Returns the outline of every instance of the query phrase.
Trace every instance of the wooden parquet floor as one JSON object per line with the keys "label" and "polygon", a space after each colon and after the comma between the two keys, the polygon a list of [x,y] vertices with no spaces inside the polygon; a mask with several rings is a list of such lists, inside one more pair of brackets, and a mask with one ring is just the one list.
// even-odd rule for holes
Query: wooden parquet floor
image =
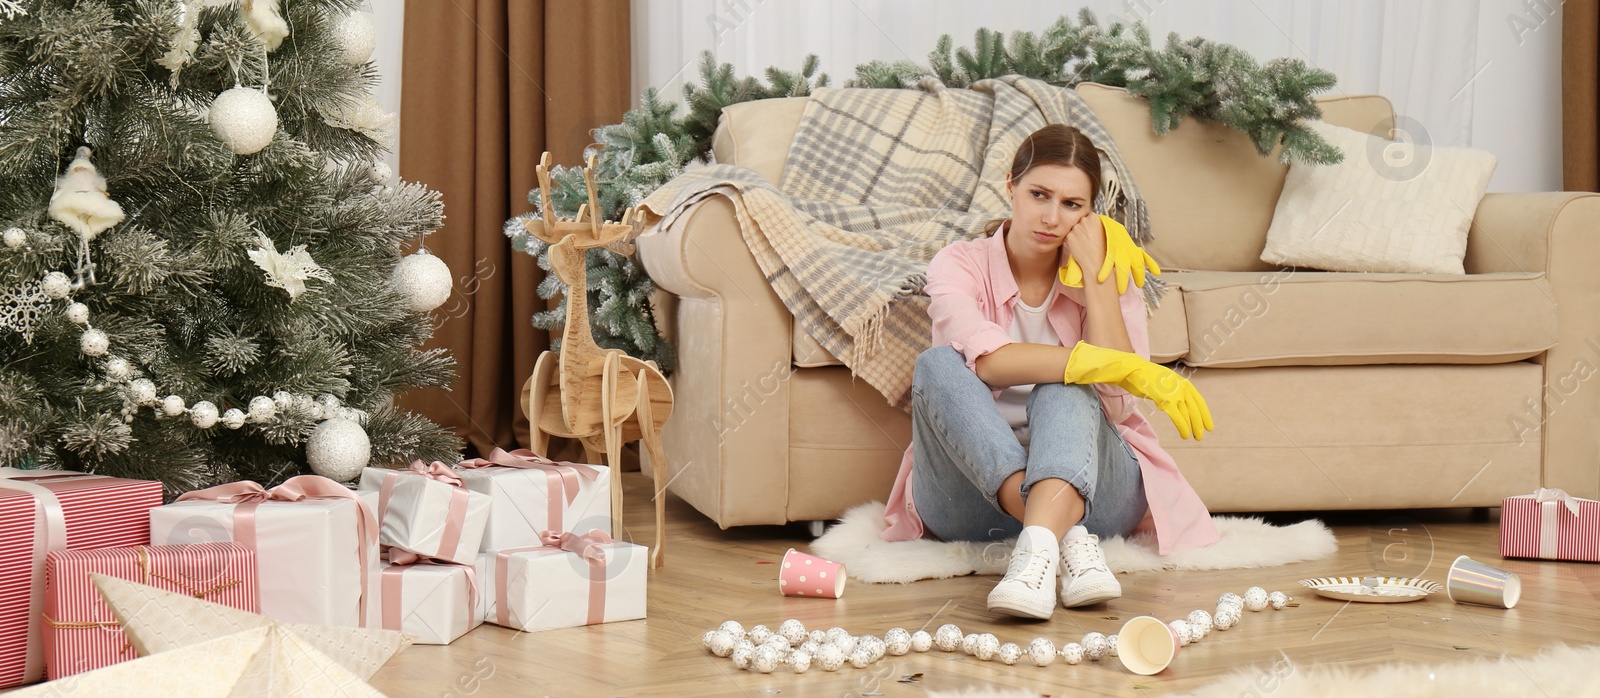
{"label": "wooden parquet floor", "polygon": [[[666,567],[651,575],[647,619],[527,634],[486,624],[449,646],[413,646],[391,661],[370,682],[396,698],[468,696],[922,696],[939,691],[991,685],[1035,690],[1050,695],[1164,695],[1221,680],[1238,681],[1240,695],[1269,695],[1274,674],[1328,664],[1357,668],[1393,661],[1430,663],[1529,655],[1553,643],[1588,644],[1600,641],[1600,565],[1501,559],[1497,550],[1498,521],[1465,511],[1339,512],[1321,516],[1337,533],[1340,549],[1332,559],[1259,570],[1121,574],[1124,597],[1089,609],[1058,610],[1048,622],[1022,622],[989,615],[984,600],[996,577],[968,577],[892,586],[850,582],[841,600],[787,598],[778,594],[775,563],[787,548],[809,542],[804,526],[748,527],[724,531],[676,498],[668,502]],[[775,627],[786,618],[799,618],[810,628],[843,627],[855,634],[880,634],[892,627],[933,629],[946,621],[1023,645],[1041,635],[1061,644],[1091,630],[1111,634],[1128,618],[1147,613],[1170,621],[1198,608],[1211,609],[1222,591],[1241,593],[1252,584],[1292,594],[1300,606],[1246,614],[1240,625],[1183,649],[1167,672],[1147,678],[1130,674],[1115,660],[1070,666],[1058,661],[1049,667],[1011,666],[936,651],[888,658],[866,669],[756,675],[706,653],[697,644],[702,633],[727,619]],[[1443,582],[1450,563],[1461,554],[1518,572],[1525,583],[1524,600],[1512,611],[1453,604],[1442,592],[1423,601],[1399,604],[1349,604],[1313,596],[1295,584],[1301,578],[1387,571]],[[629,472],[625,537],[647,544],[653,537],[649,480]],[[1540,695],[1539,676],[1530,674],[1524,695]],[[1302,514],[1270,517],[1281,524],[1312,516]],[[920,684],[902,683],[900,678],[921,673]]]}

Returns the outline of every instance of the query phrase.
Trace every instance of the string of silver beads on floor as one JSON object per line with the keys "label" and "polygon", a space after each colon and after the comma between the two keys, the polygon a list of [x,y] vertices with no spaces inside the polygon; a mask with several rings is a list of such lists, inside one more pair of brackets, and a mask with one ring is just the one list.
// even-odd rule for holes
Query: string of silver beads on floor
{"label": "string of silver beads on floor", "polygon": [[[1090,631],[1077,642],[1067,642],[1058,648],[1049,638],[1037,637],[1025,647],[1009,642],[1002,643],[991,633],[964,634],[957,624],[942,624],[933,633],[892,628],[879,637],[871,635],[854,636],[842,627],[808,630],[799,619],[787,619],[775,630],[759,624],[746,629],[738,621],[728,620],[701,635],[701,647],[717,657],[730,658],[737,668],[769,674],[786,665],[795,673],[805,673],[814,665],[831,673],[848,664],[856,668],[867,668],[885,657],[936,649],[946,652],[961,651],[983,661],[997,660],[1009,666],[1025,659],[1038,667],[1050,666],[1059,656],[1068,666],[1117,656],[1117,636]],[[1281,592],[1251,586],[1243,596],[1230,592],[1220,595],[1214,614],[1199,609],[1169,624],[1184,646],[1202,640],[1212,629],[1228,630],[1239,622],[1243,611],[1279,610],[1294,604],[1292,598]]]}

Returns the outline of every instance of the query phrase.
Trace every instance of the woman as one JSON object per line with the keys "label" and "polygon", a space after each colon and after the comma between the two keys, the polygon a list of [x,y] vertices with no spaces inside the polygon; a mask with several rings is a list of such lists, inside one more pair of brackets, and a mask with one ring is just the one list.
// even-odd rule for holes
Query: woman
{"label": "woman", "polygon": [[1184,439],[1214,428],[1203,399],[1185,378],[1148,360],[1148,329],[1142,292],[1127,292],[1129,276],[1142,288],[1146,266],[1161,273],[1115,220],[1092,213],[1093,197],[1100,189],[1100,158],[1086,135],[1059,123],[1033,132],[1018,148],[1005,184],[1014,215],[992,225],[989,237],[948,245],[930,263],[927,276],[933,346],[918,357],[913,382],[913,442],[905,455],[889,501],[885,539],[898,541],[928,534],[944,540],[995,541],[1017,536],[1006,574],[987,598],[992,612],[1049,619],[1057,602],[1071,608],[1121,596],[1120,585],[1106,566],[1098,538],[1152,529],[1161,555],[1175,548],[1206,545],[1218,539],[1207,510],[1186,482],[1135,405],[1135,396],[1150,398],[1171,417]]}

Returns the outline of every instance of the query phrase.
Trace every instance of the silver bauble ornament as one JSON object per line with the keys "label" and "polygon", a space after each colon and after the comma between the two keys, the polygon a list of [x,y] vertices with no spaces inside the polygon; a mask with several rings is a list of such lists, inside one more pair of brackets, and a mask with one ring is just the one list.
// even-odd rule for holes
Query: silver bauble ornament
{"label": "silver bauble ornament", "polygon": [[143,405],[148,405],[156,402],[157,389],[150,379],[141,378],[130,381],[129,386],[132,398],[136,404]]}
{"label": "silver bauble ornament", "polygon": [[273,393],[272,400],[278,409],[287,409],[294,403],[294,396],[289,392],[280,390]]}
{"label": "silver bauble ornament", "polygon": [[68,306],[65,314],[69,321],[81,325],[87,324],[89,317],[89,309],[85,304],[74,302]]}
{"label": "silver bauble ornament", "polygon": [[231,429],[237,429],[243,426],[246,421],[246,416],[244,412],[236,408],[229,408],[221,417],[221,421],[226,428]]}
{"label": "silver bauble ornament", "polygon": [[3,234],[3,238],[5,246],[12,249],[18,248],[26,244],[28,235],[23,229],[12,227],[5,230]]}
{"label": "silver bauble ornament", "polygon": [[41,283],[41,289],[46,296],[53,299],[60,299],[65,298],[71,293],[71,280],[64,273],[57,271],[51,271],[44,276]]}
{"label": "silver bauble ornament", "polygon": [[181,396],[175,395],[167,395],[162,401],[161,408],[162,412],[167,416],[174,417],[181,415],[185,409],[185,403]]}
{"label": "silver bauble ornament", "polygon": [[375,29],[366,13],[357,11],[334,19],[331,34],[340,50],[339,59],[348,65],[361,65],[369,60],[375,48]]}
{"label": "silver bauble ornament", "polygon": [[410,308],[418,312],[429,312],[443,304],[449,298],[452,288],[451,272],[447,265],[437,257],[422,250],[402,259],[396,266],[391,277],[393,286],[408,302]]}
{"label": "silver bauble ornament", "polygon": [[308,440],[306,450],[308,463],[314,473],[339,482],[349,481],[358,476],[369,461],[371,449],[369,438],[359,423],[337,418],[321,422]]}
{"label": "silver bauble ornament", "polygon": [[271,419],[275,414],[277,409],[277,405],[273,399],[259,395],[252,398],[248,405],[248,415],[251,421],[258,423],[266,422]]}
{"label": "silver bauble ornament", "polygon": [[236,154],[245,155],[257,153],[271,143],[277,129],[278,118],[275,108],[268,96],[260,90],[246,87],[235,87],[220,94],[212,104],[207,118],[216,136]]}
{"label": "silver bauble ornament", "polygon": [[113,357],[106,362],[105,368],[107,376],[111,381],[122,382],[128,380],[131,376],[132,368],[128,361],[120,357]]}
{"label": "silver bauble ornament", "polygon": [[105,332],[98,329],[90,329],[81,334],[80,343],[81,352],[89,356],[103,356],[109,349],[109,339]]}
{"label": "silver bauble ornament", "polygon": [[216,424],[219,418],[219,412],[216,406],[211,402],[203,400],[190,407],[189,412],[190,419],[195,426],[202,429],[207,429]]}

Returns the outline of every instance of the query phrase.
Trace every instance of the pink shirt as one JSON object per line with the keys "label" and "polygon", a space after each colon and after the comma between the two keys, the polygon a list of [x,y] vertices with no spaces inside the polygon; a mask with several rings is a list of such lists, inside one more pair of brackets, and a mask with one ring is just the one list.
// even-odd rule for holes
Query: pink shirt
{"label": "pink shirt", "polygon": [[[941,250],[928,265],[926,290],[931,298],[932,346],[949,345],[964,355],[968,369],[975,369],[976,359],[1014,341],[1007,331],[1020,293],[1009,266],[1004,236],[1010,222],[987,238],[954,243]],[[1136,406],[1136,398],[1118,386],[1095,384],[1108,419],[1130,446],[1139,462],[1149,509],[1138,530],[1154,532],[1159,553],[1165,555],[1177,548],[1207,546],[1220,538],[1206,507],[1184,478],[1170,455],[1161,447],[1154,430]],[[912,501],[911,484],[915,446],[907,447],[887,504],[884,540],[908,540],[923,536],[923,525]],[[1063,346],[1072,347],[1085,336],[1085,289],[1067,287],[1057,279],[1054,283],[1057,296],[1047,315]],[[1120,297],[1120,307],[1132,347],[1139,356],[1149,359],[1148,321],[1142,292],[1133,286]],[[1063,245],[1061,263],[1065,265],[1068,253]]]}

